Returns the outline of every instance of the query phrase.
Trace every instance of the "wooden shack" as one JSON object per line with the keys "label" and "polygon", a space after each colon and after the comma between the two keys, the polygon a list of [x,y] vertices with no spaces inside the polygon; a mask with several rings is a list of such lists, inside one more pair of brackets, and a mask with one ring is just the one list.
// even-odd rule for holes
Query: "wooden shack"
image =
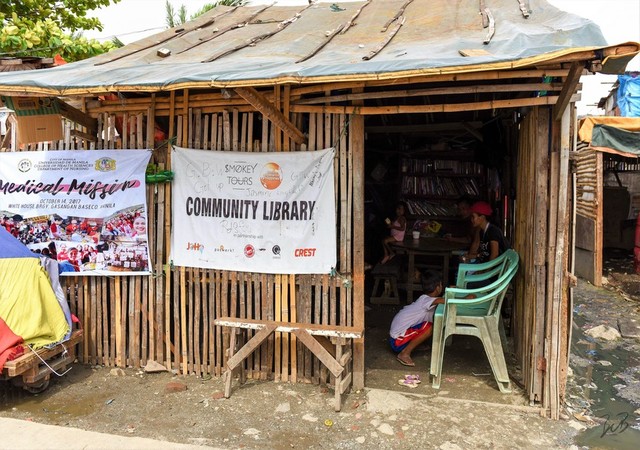
{"label": "wooden shack", "polygon": [[[571,311],[568,307],[570,254],[569,153],[572,146],[580,76],[632,57],[639,50],[636,43],[608,46],[595,24],[558,10],[544,1],[497,0],[479,10],[477,3],[440,0],[372,0],[349,3],[312,3],[302,6],[218,7],[195,20],[95,58],[49,70],[0,76],[0,93],[6,96],[51,96],[66,105],[65,140],[23,145],[22,150],[154,148],[153,162],[160,169],[171,169],[171,145],[197,149],[250,152],[301,152],[336,147],[335,176],[338,265],[331,274],[283,275],[174,267],[169,259],[171,184],[153,184],[147,189],[155,274],[150,277],[79,277],[67,280],[69,301],[86,328],[81,357],[86,363],[138,367],[153,359],[183,373],[220,375],[224,369],[229,337],[211,323],[217,317],[230,315],[341,326],[365,326],[365,194],[368,164],[381,144],[398,153],[414,154],[439,143],[471,140],[484,143],[482,153],[499,177],[491,191],[502,223],[522,261],[514,292],[512,330],[522,373],[521,381],[531,402],[539,404],[550,417],[558,418],[564,392]],[[293,336],[277,334],[249,358],[246,368],[250,377],[295,382],[320,382],[327,376],[318,362]],[[364,388],[366,337],[353,341],[353,389]],[[492,132],[485,125],[498,125]]]}
{"label": "wooden shack", "polygon": [[596,286],[602,286],[606,259],[605,250],[617,258],[627,258],[631,262],[634,249],[637,217],[640,212],[640,187],[637,181],[637,176],[640,166],[638,162],[640,143],[640,118],[634,117],[606,116],[593,116],[580,119],[578,130],[578,142],[576,150],[572,155],[574,169],[575,201],[575,224],[576,228],[575,251],[575,273]]}

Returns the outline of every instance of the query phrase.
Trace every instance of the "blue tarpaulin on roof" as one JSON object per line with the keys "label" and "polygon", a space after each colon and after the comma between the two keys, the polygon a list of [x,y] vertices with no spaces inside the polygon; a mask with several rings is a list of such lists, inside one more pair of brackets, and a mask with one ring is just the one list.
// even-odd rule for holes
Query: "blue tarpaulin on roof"
{"label": "blue tarpaulin on roof", "polygon": [[620,111],[622,117],[640,117],[640,74],[633,75],[618,75],[619,87],[617,93],[617,101]]}

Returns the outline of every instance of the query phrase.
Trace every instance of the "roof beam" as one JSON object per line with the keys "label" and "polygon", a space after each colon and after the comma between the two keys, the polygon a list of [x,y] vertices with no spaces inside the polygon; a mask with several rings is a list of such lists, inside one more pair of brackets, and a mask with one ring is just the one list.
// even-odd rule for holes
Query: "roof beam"
{"label": "roof beam", "polygon": [[507,92],[559,91],[563,88],[561,83],[515,83],[513,84],[502,84],[463,86],[419,89],[386,91],[377,91],[355,94],[347,94],[322,97],[307,98],[294,101],[295,104],[317,104],[322,103],[385,98],[401,98],[421,96],[450,95],[459,94],[463,95],[468,94]]}
{"label": "roof beam", "polygon": [[583,70],[583,66],[577,62],[573,62],[571,66],[569,73],[565,81],[564,86],[558,97],[558,100],[553,109],[553,116],[554,120],[560,120],[566,107],[567,107],[576,88]]}
{"label": "roof beam", "polygon": [[[396,125],[374,126],[366,126],[365,130],[367,133],[378,134],[382,133],[387,134],[397,133],[426,134],[438,133],[445,134],[459,134],[467,129],[459,122],[450,122],[446,123],[432,123],[408,125]],[[465,122],[465,125],[473,127],[475,129],[482,127],[482,122],[478,121],[471,122]]]}
{"label": "roof beam", "polygon": [[293,97],[311,93],[324,92],[329,90],[340,89],[349,89],[359,87],[393,86],[397,85],[440,82],[450,82],[483,81],[517,79],[528,78],[542,78],[546,76],[555,77],[566,77],[569,71],[568,69],[548,69],[544,70],[534,69],[525,69],[523,70],[511,70],[509,71],[497,70],[478,72],[416,76],[403,78],[363,81],[324,82],[308,86],[292,87],[291,93]]}
{"label": "roof beam", "polygon": [[271,103],[261,94],[258,91],[251,87],[239,87],[234,89],[237,94],[243,98],[257,110],[263,114],[267,118],[298,144],[306,143],[307,140],[303,133],[299,130]]}
{"label": "roof beam", "polygon": [[330,105],[326,106],[314,105],[291,105],[291,112],[300,113],[324,113],[370,115],[397,114],[432,113],[457,112],[506,108],[517,108],[526,106],[547,105],[554,105],[559,98],[556,96],[547,96],[545,97],[538,97],[498,100],[493,100],[477,102],[448,104],[418,105],[363,106],[346,106]]}
{"label": "roof beam", "polygon": [[91,116],[80,110],[75,108],[61,100],[57,98],[57,103],[60,110],[60,114],[68,119],[73,121],[87,128],[89,134],[93,135],[97,135],[98,131],[98,123],[97,119],[91,117]]}

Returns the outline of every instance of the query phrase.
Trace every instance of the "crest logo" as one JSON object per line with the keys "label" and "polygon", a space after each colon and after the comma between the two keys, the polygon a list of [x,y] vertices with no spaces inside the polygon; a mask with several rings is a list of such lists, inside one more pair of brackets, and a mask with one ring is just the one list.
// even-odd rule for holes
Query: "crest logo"
{"label": "crest logo", "polygon": [[21,172],[27,172],[32,168],[32,164],[30,160],[28,159],[23,159],[18,162],[18,170]]}
{"label": "crest logo", "polygon": [[116,170],[116,161],[111,158],[106,157],[96,160],[95,165],[95,169],[99,171],[104,172],[112,171]]}

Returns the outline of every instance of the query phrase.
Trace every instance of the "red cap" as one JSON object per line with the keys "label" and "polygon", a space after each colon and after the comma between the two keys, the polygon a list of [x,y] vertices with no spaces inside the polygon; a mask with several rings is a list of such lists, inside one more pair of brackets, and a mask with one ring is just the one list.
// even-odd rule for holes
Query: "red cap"
{"label": "red cap", "polygon": [[478,201],[473,204],[470,209],[470,213],[475,213],[481,215],[487,216],[491,216],[492,212],[492,208],[491,207],[487,202],[482,201]]}

